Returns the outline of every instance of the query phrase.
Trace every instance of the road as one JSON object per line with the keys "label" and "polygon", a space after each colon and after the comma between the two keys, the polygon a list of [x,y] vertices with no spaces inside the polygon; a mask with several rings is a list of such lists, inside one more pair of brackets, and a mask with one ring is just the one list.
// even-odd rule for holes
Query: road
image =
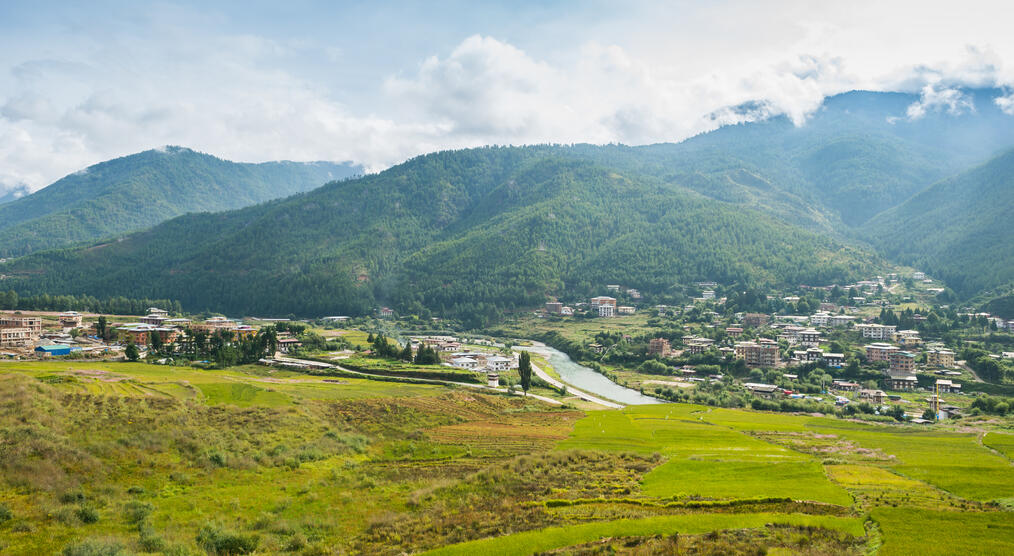
{"label": "road", "polygon": [[[389,375],[379,375],[357,371],[345,368],[338,365],[286,357],[276,357],[274,359],[281,362],[290,362],[313,366],[318,366],[323,365],[327,368],[332,368],[355,375],[359,375],[365,377],[388,379],[393,378]],[[460,386],[502,393],[510,393],[507,388],[496,388],[486,385],[434,379],[410,378],[411,382],[419,382]],[[532,398],[554,405],[562,405],[561,401],[547,397],[528,393],[527,397]],[[539,369],[538,373],[542,373]]]}
{"label": "road", "polygon": [[621,409],[625,407],[624,405],[614,402],[602,399],[582,391],[574,388],[570,385],[565,384],[549,375],[533,363],[532,368],[535,374],[541,379],[557,388],[566,388],[567,393],[575,396],[587,401],[601,405],[613,409]]}

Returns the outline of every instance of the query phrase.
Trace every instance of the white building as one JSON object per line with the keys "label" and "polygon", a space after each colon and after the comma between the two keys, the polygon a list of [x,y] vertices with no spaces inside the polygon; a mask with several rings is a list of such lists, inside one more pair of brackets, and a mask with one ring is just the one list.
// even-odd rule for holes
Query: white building
{"label": "white building", "polygon": [[513,359],[511,359],[499,356],[486,357],[486,367],[489,371],[504,372],[508,370]]}
{"label": "white building", "polygon": [[602,304],[597,307],[599,317],[614,317],[615,315],[616,309],[615,305]]}
{"label": "white building", "polygon": [[856,329],[862,332],[863,337],[866,338],[881,341],[890,341],[893,337],[897,327],[893,325],[867,324],[861,324],[856,326]]}

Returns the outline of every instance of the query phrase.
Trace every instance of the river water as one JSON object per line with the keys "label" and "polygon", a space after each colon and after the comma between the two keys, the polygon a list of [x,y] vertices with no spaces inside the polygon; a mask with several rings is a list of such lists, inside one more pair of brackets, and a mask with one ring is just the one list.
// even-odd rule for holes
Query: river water
{"label": "river water", "polygon": [[545,358],[564,382],[588,393],[628,405],[652,404],[663,403],[659,399],[641,394],[639,391],[621,386],[591,369],[575,363],[568,355],[551,347],[539,344],[529,347],[518,347],[537,353]]}

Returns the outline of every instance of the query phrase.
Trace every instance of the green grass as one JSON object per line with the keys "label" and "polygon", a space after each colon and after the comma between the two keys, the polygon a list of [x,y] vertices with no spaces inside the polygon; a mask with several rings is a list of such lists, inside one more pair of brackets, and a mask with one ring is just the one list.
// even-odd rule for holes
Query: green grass
{"label": "green grass", "polygon": [[797,500],[817,501],[846,506],[850,506],[853,500],[845,490],[829,481],[821,465],[816,462],[724,462],[681,460],[671,460],[647,474],[642,481],[642,493],[657,497],[701,497],[711,499],[728,499],[774,497],[787,497]]}
{"label": "green grass", "polygon": [[872,518],[879,523],[882,537],[882,545],[878,554],[882,556],[905,556],[915,554],[923,556],[960,554],[965,555],[989,555],[1010,554],[1014,545],[1014,514],[1007,512],[995,512],[983,513],[919,510],[904,508],[878,508],[872,512]]}
{"label": "green grass", "polygon": [[700,514],[652,517],[643,519],[626,519],[561,527],[555,527],[475,541],[449,546],[426,553],[434,555],[471,555],[476,554],[525,555],[584,543],[607,537],[623,537],[682,534],[698,534],[727,529],[761,528],[768,524],[782,524],[830,528],[843,531],[856,537],[865,535],[861,519],[791,514],[759,513],[755,514]]}
{"label": "green grass", "polygon": [[1009,434],[990,432],[984,435],[982,439],[983,444],[1002,453],[1009,459],[1014,459],[1014,434]]}

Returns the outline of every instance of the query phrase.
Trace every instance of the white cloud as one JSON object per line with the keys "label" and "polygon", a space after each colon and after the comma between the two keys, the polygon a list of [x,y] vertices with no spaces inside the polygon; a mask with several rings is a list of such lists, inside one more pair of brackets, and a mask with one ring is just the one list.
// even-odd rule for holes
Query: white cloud
{"label": "white cloud", "polygon": [[[390,20],[394,35],[405,35],[406,46],[367,41],[375,31],[346,26],[342,32],[270,34],[263,29],[221,29],[223,16],[166,4],[144,17],[99,24],[76,23],[49,33],[0,28],[0,176],[0,190],[22,182],[35,189],[99,161],[166,144],[181,145],[233,160],[353,160],[375,171],[423,152],[493,143],[583,142],[639,144],[679,140],[723,125],[782,115],[803,126],[826,96],[854,89],[897,90],[921,94],[902,117],[916,119],[934,111],[956,114],[975,109],[958,86],[1012,85],[1014,76],[1003,61],[1014,54],[1014,43],[1001,12],[987,21],[965,13],[936,12],[924,2],[886,6],[876,3],[839,5],[785,2],[776,5],[746,2],[667,7],[652,3],[594,10],[610,12],[575,23],[539,13],[530,31],[492,23],[484,29],[431,29],[432,22]],[[994,100],[1000,108],[1014,116],[1014,93]]]}
{"label": "white cloud", "polygon": [[916,120],[931,112],[945,112],[950,115],[959,115],[975,111],[974,102],[969,95],[955,88],[945,88],[937,89],[935,85],[929,84],[922,89],[919,100],[907,107],[906,114],[909,120]]}

